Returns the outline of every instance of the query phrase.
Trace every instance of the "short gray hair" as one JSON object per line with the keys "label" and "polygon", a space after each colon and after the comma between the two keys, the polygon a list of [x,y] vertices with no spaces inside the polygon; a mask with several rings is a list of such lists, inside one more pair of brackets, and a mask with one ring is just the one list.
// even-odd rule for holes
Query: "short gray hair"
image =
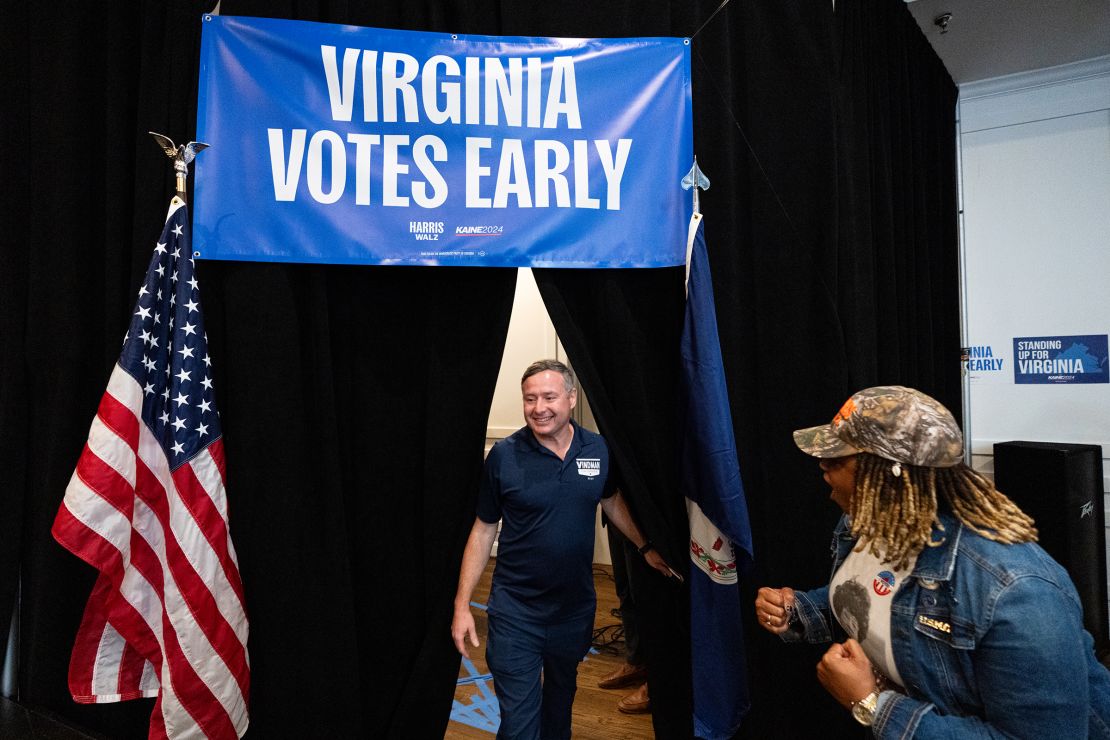
{"label": "short gray hair", "polygon": [[564,380],[565,389],[568,393],[575,389],[576,385],[576,379],[572,370],[566,365],[558,360],[550,359],[543,359],[532,363],[525,371],[521,379],[521,385],[531,376],[547,371],[552,371],[560,373]]}

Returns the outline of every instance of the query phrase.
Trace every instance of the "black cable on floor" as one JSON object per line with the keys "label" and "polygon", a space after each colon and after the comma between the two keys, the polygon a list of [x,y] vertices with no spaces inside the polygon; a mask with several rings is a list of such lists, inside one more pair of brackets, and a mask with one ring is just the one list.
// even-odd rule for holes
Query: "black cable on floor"
{"label": "black cable on floor", "polygon": [[623,656],[625,652],[624,629],[619,623],[595,628],[592,634],[592,647],[601,653],[617,656]]}

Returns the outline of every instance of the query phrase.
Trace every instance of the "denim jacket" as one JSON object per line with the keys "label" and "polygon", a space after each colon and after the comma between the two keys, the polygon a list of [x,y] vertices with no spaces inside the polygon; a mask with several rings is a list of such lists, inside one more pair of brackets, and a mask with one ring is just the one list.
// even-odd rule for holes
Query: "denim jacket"
{"label": "denim jacket", "polygon": [[[1095,660],[1092,637],[1083,629],[1081,603],[1068,574],[1037,544],[1004,545],[979,536],[952,517],[941,514],[944,531],[933,529],[932,540],[941,544],[923,549],[906,584],[897,592],[891,606],[891,639],[896,666],[905,684],[905,694],[888,690],[881,693],[872,730],[876,738],[1110,738],[1110,672]],[[829,610],[828,587],[796,594],[799,623],[782,638],[788,641],[828,642],[845,636]],[[855,545],[846,516],[839,523],[833,536],[833,574]]]}

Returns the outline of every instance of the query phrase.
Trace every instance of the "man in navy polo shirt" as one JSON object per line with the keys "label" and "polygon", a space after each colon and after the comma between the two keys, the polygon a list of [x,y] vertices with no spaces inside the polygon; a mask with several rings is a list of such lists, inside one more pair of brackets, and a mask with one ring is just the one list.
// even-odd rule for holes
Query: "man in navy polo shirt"
{"label": "man in navy polo shirt", "polygon": [[487,563],[497,531],[497,520],[503,520],[488,612],[488,642],[486,655],[500,707],[501,723],[497,738],[560,740],[571,736],[571,707],[576,687],[577,666],[589,648],[596,602],[592,574],[595,510],[599,502],[610,521],[639,549],[650,565],[669,577],[674,573],[636,526],[611,475],[608,448],[603,438],[577,425],[569,418],[577,400],[573,371],[556,360],[541,360],[528,367],[521,380],[526,426],[495,445],[487,457],[479,493],[477,516],[463,556],[451,630],[457,650],[468,658],[467,637],[475,648],[479,645],[470,605],[471,595]]}

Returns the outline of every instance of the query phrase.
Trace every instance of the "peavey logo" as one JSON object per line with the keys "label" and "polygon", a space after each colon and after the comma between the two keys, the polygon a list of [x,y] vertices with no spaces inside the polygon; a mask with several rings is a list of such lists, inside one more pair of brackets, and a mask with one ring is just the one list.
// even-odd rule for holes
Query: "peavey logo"
{"label": "peavey logo", "polygon": [[579,458],[575,460],[579,475],[592,478],[600,475],[600,459],[589,459]]}
{"label": "peavey logo", "polygon": [[485,226],[456,226],[455,234],[463,236],[501,236],[503,232],[503,226],[499,225],[489,225]]}
{"label": "peavey logo", "polygon": [[444,222],[440,221],[409,221],[409,232],[414,235],[415,240],[434,241],[438,241],[439,235],[444,232]]}

